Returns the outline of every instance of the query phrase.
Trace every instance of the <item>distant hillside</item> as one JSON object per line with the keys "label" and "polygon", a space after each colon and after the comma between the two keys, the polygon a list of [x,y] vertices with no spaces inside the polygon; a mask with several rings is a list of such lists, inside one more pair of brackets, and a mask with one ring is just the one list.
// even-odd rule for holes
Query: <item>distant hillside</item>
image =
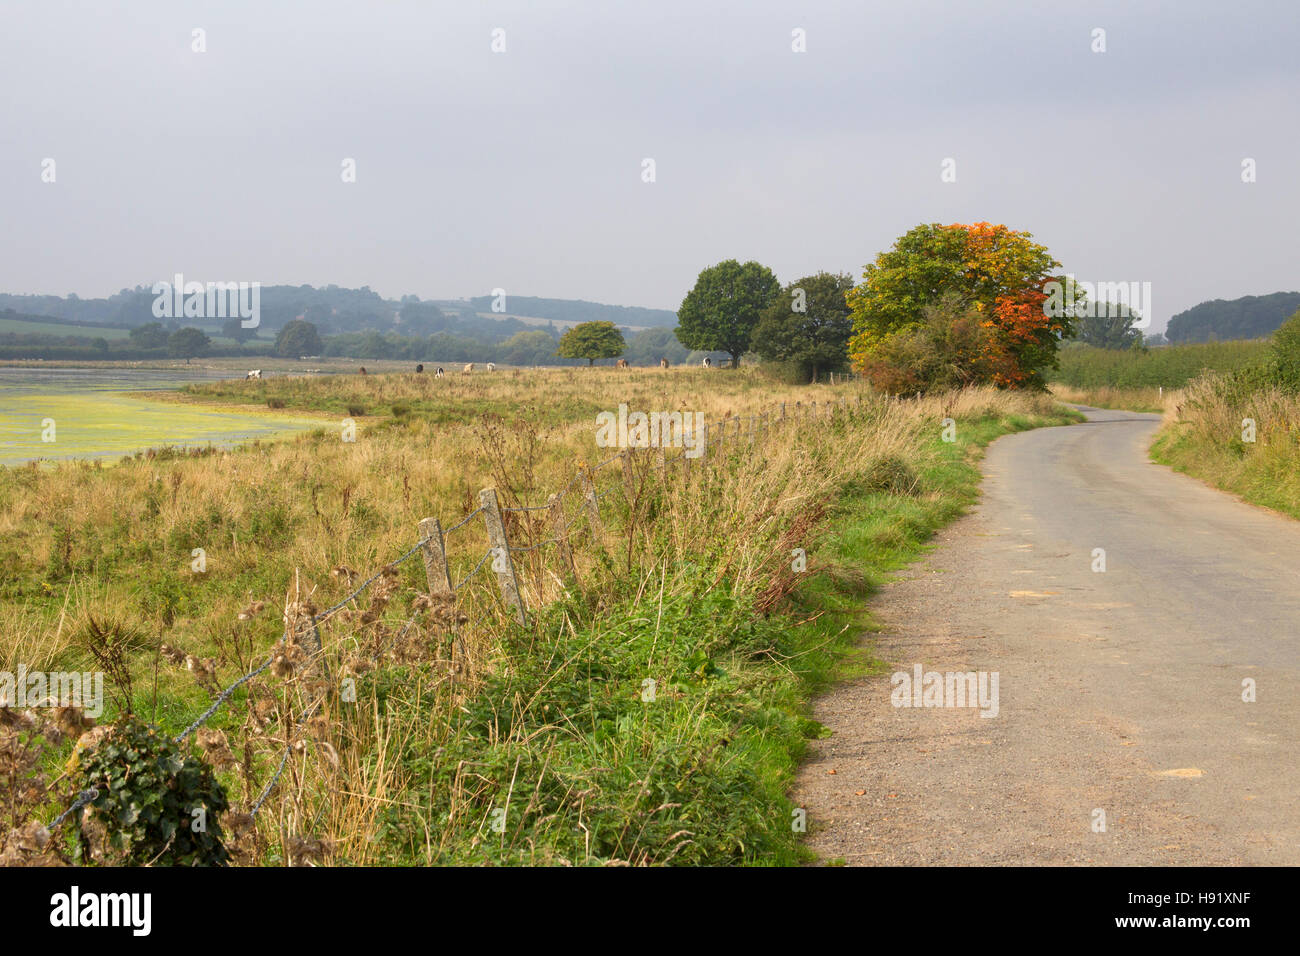
{"label": "distant hillside", "polygon": [[[388,300],[366,286],[359,288],[265,285],[260,288],[261,333],[273,332],[300,315],[317,324],[325,334],[373,331],[428,335],[442,330],[492,340],[504,339],[520,330],[555,322],[558,328],[585,321],[605,320],[625,328],[675,327],[677,317],[672,311],[599,304],[585,301],[519,296],[507,296],[505,314],[493,313],[491,295],[465,300],[421,300],[414,295]],[[45,317],[77,325],[104,325],[127,328],[158,321],[152,311],[155,298],[149,285],[140,285],[105,298],[85,299],[75,296],[0,294],[0,310]],[[181,324],[218,329],[222,320],[190,319]]]}
{"label": "distant hillside", "polygon": [[[608,305],[579,300],[556,299],[522,296],[507,296],[505,304],[510,315],[540,318],[566,324],[574,324],[591,321],[611,321],[617,326],[635,328],[676,327],[677,316],[673,311],[636,307]],[[492,296],[479,296],[467,301],[479,313],[491,312],[493,300]]]}
{"label": "distant hillside", "polygon": [[1191,343],[1267,337],[1300,308],[1300,292],[1278,292],[1262,296],[1247,296],[1232,300],[1217,299],[1201,303],[1170,318],[1165,337],[1172,343]]}

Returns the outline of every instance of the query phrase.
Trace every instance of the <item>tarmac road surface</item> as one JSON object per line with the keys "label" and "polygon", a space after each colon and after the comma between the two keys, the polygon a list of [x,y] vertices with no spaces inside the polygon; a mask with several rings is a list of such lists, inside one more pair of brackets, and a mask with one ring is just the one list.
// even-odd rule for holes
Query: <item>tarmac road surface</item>
{"label": "tarmac road surface", "polygon": [[[887,628],[873,639],[891,673],[844,683],[816,703],[816,715],[834,734],[816,743],[795,790],[796,805],[806,808],[811,849],[850,864],[1300,864],[1300,522],[1253,507],[1148,460],[1146,450],[1159,416],[1084,408],[1090,422],[1005,436],[989,447],[980,506],[937,536],[935,551],[882,590],[874,609]],[[925,672],[997,672],[997,714],[987,718],[975,706],[893,706],[894,672],[912,674],[919,663]],[[1243,701],[1246,679],[1254,681],[1255,702]]]}

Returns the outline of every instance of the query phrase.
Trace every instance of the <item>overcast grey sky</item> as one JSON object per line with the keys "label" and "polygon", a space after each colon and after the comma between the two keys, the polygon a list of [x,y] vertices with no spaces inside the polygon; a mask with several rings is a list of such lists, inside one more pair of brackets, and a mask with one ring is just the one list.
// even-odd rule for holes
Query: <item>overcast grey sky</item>
{"label": "overcast grey sky", "polygon": [[[823,269],[854,273],[916,223],[989,221],[1029,231],[1081,280],[1152,282],[1154,328],[1199,300],[1300,288],[1297,227],[1300,193],[1300,8],[1293,0],[1213,2],[797,2],[793,0],[584,2],[276,2],[2,2],[0,17],[0,291],[100,295],[184,273],[187,280],[366,285],[387,296],[541,295],[675,309],[702,267],[726,258],[759,259],[786,281]],[[941,183],[941,162],[956,159],[957,182]],[[1241,161],[1255,159],[1258,182],[1242,183]],[[356,183],[341,181],[343,159],[356,159]],[[1094,27],[1106,30],[1106,53],[1092,52]],[[792,52],[793,29],[806,30],[806,53]],[[41,182],[43,159],[55,159],[55,183]],[[654,158],[656,182],[642,182],[642,159]],[[206,31],[206,53],[192,52],[194,28]],[[505,53],[491,52],[496,27],[505,30]]]}

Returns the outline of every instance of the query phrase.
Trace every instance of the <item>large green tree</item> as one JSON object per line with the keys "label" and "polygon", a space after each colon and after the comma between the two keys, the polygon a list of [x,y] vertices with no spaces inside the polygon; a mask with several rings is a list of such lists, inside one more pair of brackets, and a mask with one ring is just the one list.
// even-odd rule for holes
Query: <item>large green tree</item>
{"label": "large green tree", "polygon": [[678,310],[678,326],[675,331],[677,339],[690,350],[723,351],[731,355],[733,368],[738,366],[742,355],[750,349],[754,331],[763,312],[780,294],[780,284],[770,269],[754,261],[743,263],[730,259],[704,269]]}
{"label": "large green tree", "polygon": [[186,358],[187,365],[192,358],[206,354],[210,344],[208,336],[199,329],[191,327],[186,327],[173,332],[167,339],[168,354],[176,358]]}
{"label": "large green tree", "polygon": [[592,321],[578,324],[566,331],[561,338],[555,351],[556,355],[566,358],[581,359],[586,358],[591,366],[596,359],[615,358],[622,354],[626,347],[623,335],[611,321]]}
{"label": "large green tree", "polygon": [[843,370],[848,364],[848,342],[852,333],[850,311],[845,296],[855,283],[850,275],[821,272],[789,283],[763,313],[753,335],[752,349],[767,361],[784,362],[796,366],[800,375],[815,382],[821,373]]}
{"label": "large green tree", "polygon": [[[946,318],[967,323],[970,308],[983,332],[978,366],[970,366],[971,383],[990,382],[1003,387],[1042,387],[1044,369],[1055,367],[1060,340],[1073,334],[1074,308],[1059,309],[1049,295],[1054,281],[1061,288],[1069,281],[1052,273],[1060,264],[1030,234],[985,222],[944,226],[937,223],[918,225],[864,268],[863,281],[846,295],[853,315],[854,333],[849,345],[852,363],[879,387],[929,387],[917,368],[898,367],[899,357],[915,353],[909,344],[935,335],[922,329]],[[964,329],[957,340],[970,341]],[[945,307],[936,312],[929,310],[943,302]]]}
{"label": "large green tree", "polygon": [[275,351],[280,356],[288,358],[297,358],[310,355],[320,355],[324,348],[321,338],[315,325],[304,320],[294,320],[285,325],[276,336]]}

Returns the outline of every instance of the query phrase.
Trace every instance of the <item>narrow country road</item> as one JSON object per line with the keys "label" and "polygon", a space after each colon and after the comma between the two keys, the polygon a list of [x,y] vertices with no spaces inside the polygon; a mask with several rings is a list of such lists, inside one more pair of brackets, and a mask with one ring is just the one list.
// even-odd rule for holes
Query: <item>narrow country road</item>
{"label": "narrow country road", "polygon": [[[810,847],[822,857],[852,864],[1300,864],[1300,523],[1245,504],[1148,460],[1146,451],[1159,417],[1084,408],[1090,422],[1006,436],[989,447],[980,506],[937,536],[935,551],[884,588],[874,606],[885,629],[872,639],[889,673],[842,683],[816,703],[815,714],[834,734],[814,744],[793,796],[807,812]],[[892,672],[997,672],[998,714],[988,718],[972,707],[893,707]],[[1243,702],[1243,680],[1255,681],[1256,702]],[[1104,549],[1105,572],[1093,570],[1097,548]]]}

